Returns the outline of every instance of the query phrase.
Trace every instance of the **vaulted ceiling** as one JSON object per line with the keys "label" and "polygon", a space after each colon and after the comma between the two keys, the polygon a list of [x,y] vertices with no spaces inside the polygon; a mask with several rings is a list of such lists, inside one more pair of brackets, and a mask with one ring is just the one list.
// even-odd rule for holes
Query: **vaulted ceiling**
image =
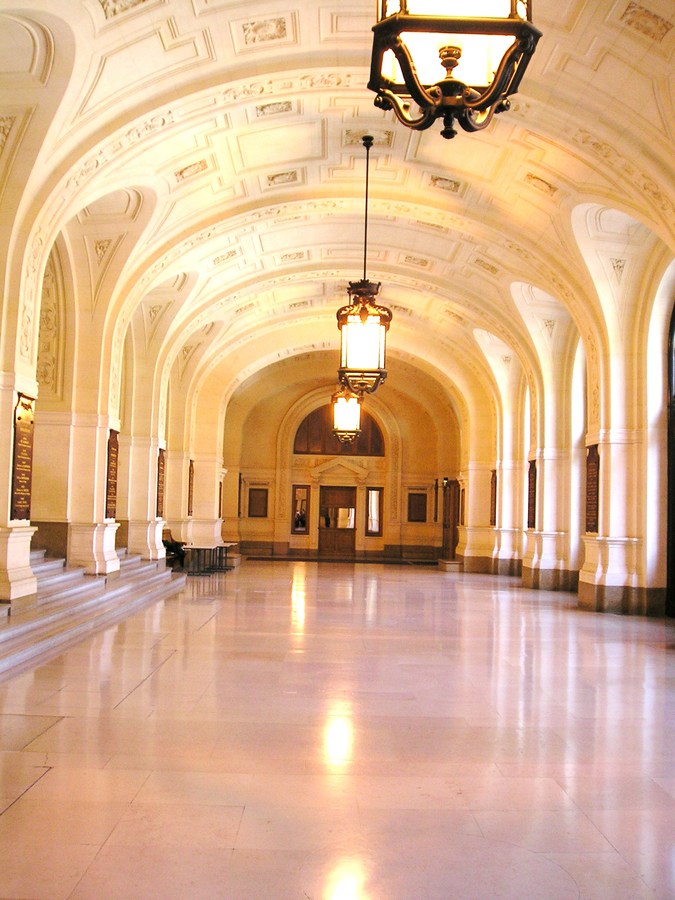
{"label": "vaulted ceiling", "polygon": [[217,0],[0,0],[0,54],[3,87],[0,114],[0,185],[5,214],[38,222],[46,243],[62,241],[77,273],[87,273],[88,297],[79,286],[79,302],[131,325],[148,358],[179,368],[181,378],[195,384],[219,370],[225,397],[273,362],[296,357],[317,353],[316,384],[335,377],[326,367],[339,344],[334,311],[345,302],[347,282],[363,277],[365,155],[360,138],[372,135],[367,273],[395,315],[388,339],[391,356],[467,399],[493,377],[489,356],[517,358],[537,378],[541,336],[557,331],[562,352],[601,315],[601,304],[575,216],[581,207],[593,212],[594,233],[611,248],[644,232],[652,241],[675,247],[673,192],[673,6],[671,0],[536,0],[533,17],[543,36],[510,111],[495,118],[484,132],[443,140],[438,127],[412,132],[372,105],[374,96],[366,87],[375,9],[372,0],[235,3]]}

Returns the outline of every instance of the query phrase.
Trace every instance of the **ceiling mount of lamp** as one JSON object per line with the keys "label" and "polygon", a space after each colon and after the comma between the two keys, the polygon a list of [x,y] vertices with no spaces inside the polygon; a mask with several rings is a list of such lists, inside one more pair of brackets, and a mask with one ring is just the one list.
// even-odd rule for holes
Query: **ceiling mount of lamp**
{"label": "ceiling mount of lamp", "polygon": [[470,133],[486,128],[494,114],[509,109],[509,96],[516,92],[542,33],[532,24],[532,0],[380,0],[379,20],[372,29],[374,34],[369,88],[376,93],[375,106],[385,110],[393,110],[400,122],[413,129],[426,130],[440,117],[443,121],[442,136],[449,139],[456,135],[455,122]]}
{"label": "ceiling mount of lamp", "polygon": [[370,134],[361,138],[366,151],[366,177],[363,278],[348,284],[349,303],[337,310],[337,321],[341,337],[340,365],[338,375],[339,382],[356,394],[373,393],[386,378],[386,336],[392,317],[391,310],[375,302],[382,284],[369,281],[367,275],[368,199],[369,179],[369,153],[374,140]]}
{"label": "ceiling mount of lamp", "polygon": [[337,322],[341,337],[340,360],[338,378],[341,388],[332,396],[334,432],[341,442],[346,443],[354,440],[360,432],[360,405],[365,394],[373,393],[386,378],[386,336],[392,317],[392,311],[376,302],[381,283],[370,282],[367,277],[368,206],[369,186],[369,153],[374,141],[372,135],[364,135],[362,139],[366,152],[365,220],[364,229],[363,276],[359,281],[350,282],[348,288],[349,303],[337,310]]}

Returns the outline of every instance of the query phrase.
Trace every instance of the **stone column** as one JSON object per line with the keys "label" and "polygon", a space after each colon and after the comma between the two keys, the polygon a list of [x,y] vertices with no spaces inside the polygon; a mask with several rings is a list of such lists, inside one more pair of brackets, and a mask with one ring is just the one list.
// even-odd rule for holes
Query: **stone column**
{"label": "stone column", "polygon": [[71,511],[68,538],[68,562],[72,565],[83,566],[88,574],[110,574],[119,571],[120,561],[115,548],[115,537],[118,525],[115,520],[105,518],[108,441],[110,426],[110,418],[91,414],[74,414],[73,418],[70,466],[70,477],[69,502]]}
{"label": "stone column", "polygon": [[5,475],[0,481],[0,613],[7,611],[9,603],[13,609],[23,608],[36,604],[37,582],[30,565],[31,540],[36,529],[31,525],[30,520],[10,520],[12,492],[12,471],[14,447],[14,414],[19,392],[35,398],[38,389],[34,382],[21,383],[12,373],[0,373],[0,432],[4,436],[0,443],[0,471]]}
{"label": "stone column", "polygon": [[465,492],[464,525],[459,527],[460,537],[456,554],[462,558],[464,572],[482,573],[491,571],[495,537],[494,528],[489,524],[491,467],[484,463],[470,462],[460,477],[460,483]]}

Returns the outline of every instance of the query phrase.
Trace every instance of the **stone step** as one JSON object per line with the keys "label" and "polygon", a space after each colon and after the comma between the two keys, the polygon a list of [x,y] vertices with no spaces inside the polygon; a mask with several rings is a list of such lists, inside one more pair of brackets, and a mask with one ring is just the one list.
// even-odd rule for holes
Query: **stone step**
{"label": "stone step", "polygon": [[0,617],[0,674],[14,672],[51,658],[89,634],[122,619],[140,607],[168,598],[183,589],[187,580],[187,575],[172,573],[169,569],[158,567],[156,561],[148,566],[131,566],[135,571],[123,578],[108,579],[101,576],[86,576],[85,582],[91,580],[90,589],[69,596],[57,595],[24,612],[12,614],[5,618]]}
{"label": "stone step", "polygon": [[66,567],[66,563],[65,559],[44,557],[37,559],[33,559],[31,554],[30,562],[33,573],[38,579],[46,578],[53,574],[60,574]]}
{"label": "stone step", "polygon": [[33,571],[37,579],[37,589],[38,599],[42,596],[58,592],[61,588],[68,589],[74,584],[78,584],[84,579],[85,573],[83,568],[78,567],[68,568],[63,567],[45,575],[40,572]]}

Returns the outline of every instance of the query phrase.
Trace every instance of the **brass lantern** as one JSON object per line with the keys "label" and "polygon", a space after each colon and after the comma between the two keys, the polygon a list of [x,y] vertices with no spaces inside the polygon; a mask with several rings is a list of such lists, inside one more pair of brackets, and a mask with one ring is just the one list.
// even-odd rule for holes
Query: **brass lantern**
{"label": "brass lantern", "polygon": [[333,407],[333,432],[342,443],[348,443],[354,440],[360,432],[361,397],[342,385],[333,395],[331,399]]}
{"label": "brass lantern", "polygon": [[509,109],[509,95],[516,93],[541,34],[532,23],[532,0],[379,0],[379,20],[373,28],[374,35],[369,86],[377,95],[374,105],[385,110],[393,109],[400,122],[420,131],[430,127],[437,118],[443,118],[442,136],[449,139],[455,136],[455,120],[465,131],[473,132],[486,127],[494,113]]}
{"label": "brass lantern", "polygon": [[373,141],[373,136],[365,135],[362,139],[367,154],[366,165],[365,216],[363,277],[360,281],[350,282],[348,287],[349,303],[337,310],[337,321],[341,336],[340,365],[338,372],[339,381],[353,393],[361,395],[374,392],[386,377],[386,336],[392,317],[392,310],[375,303],[381,284],[369,281],[366,276],[368,205],[369,154]]}
{"label": "brass lantern", "polygon": [[337,319],[341,337],[341,355],[338,373],[339,381],[355,393],[373,393],[386,378],[386,335],[393,314],[387,307],[376,304],[375,300],[381,286],[365,279],[358,282],[350,282],[348,290],[350,303],[337,310]]}

